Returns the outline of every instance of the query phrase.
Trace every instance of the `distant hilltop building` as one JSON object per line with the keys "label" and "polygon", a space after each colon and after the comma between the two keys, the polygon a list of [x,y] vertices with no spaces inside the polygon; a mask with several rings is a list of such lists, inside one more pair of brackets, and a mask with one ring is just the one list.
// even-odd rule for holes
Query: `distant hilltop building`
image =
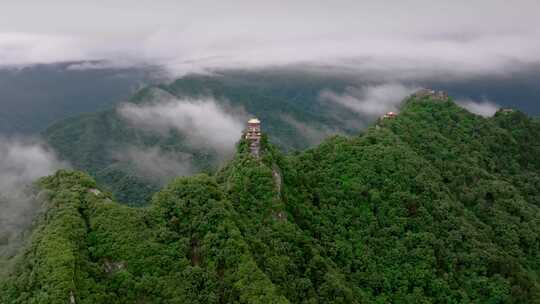
{"label": "distant hilltop building", "polygon": [[256,118],[253,118],[249,120],[247,124],[247,128],[245,134],[245,138],[248,142],[251,155],[256,156],[254,157],[259,157],[260,153],[261,131],[261,124],[260,120]]}
{"label": "distant hilltop building", "polygon": [[447,100],[448,98],[448,93],[443,91],[437,91],[430,89],[426,89],[424,88],[419,90],[412,95],[413,97],[422,98],[428,97],[435,100]]}
{"label": "distant hilltop building", "polygon": [[515,110],[511,108],[501,108],[499,111],[502,113],[511,113],[515,112]]}
{"label": "distant hilltop building", "polygon": [[394,119],[398,115],[396,112],[390,111],[391,112],[387,112],[379,118],[375,126],[377,128],[375,129],[380,129],[382,126],[382,121],[390,119]]}
{"label": "distant hilltop building", "polygon": [[[423,88],[410,95],[410,97],[412,97],[421,99],[426,98],[428,98],[432,100],[442,101],[446,101],[449,97],[447,92],[443,91],[438,91],[430,89],[424,88]],[[387,119],[391,119],[397,117],[398,113],[394,112],[391,111],[384,114],[384,115],[380,117],[380,120]]]}
{"label": "distant hilltop building", "polygon": [[385,113],[382,118],[385,119],[391,118],[395,118],[397,115],[397,113],[395,112],[390,111],[390,112]]}

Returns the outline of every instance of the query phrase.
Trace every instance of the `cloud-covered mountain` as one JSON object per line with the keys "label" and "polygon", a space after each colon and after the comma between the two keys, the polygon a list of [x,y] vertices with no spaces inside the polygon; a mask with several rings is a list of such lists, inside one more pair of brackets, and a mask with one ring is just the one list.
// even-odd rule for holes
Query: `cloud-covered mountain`
{"label": "cloud-covered mountain", "polygon": [[162,99],[153,99],[149,102],[141,105],[137,105],[128,103],[122,104],[118,107],[118,111],[121,117],[137,128],[152,130],[165,135],[172,129],[184,134],[188,134],[188,144],[202,148],[211,148],[217,151],[232,151],[235,143],[241,135],[244,127],[244,122],[246,119],[246,115],[230,113],[225,110],[217,101],[211,98],[199,97],[200,98],[189,97],[180,99],[173,96]]}
{"label": "cloud-covered mountain", "polygon": [[35,135],[54,122],[80,113],[93,112],[107,108],[112,104],[130,96],[134,91],[143,85],[153,81],[156,70],[148,67],[124,68],[79,69],[69,68],[83,63],[72,63],[66,63],[35,65],[5,69],[0,68],[0,134],[7,135],[18,133]]}
{"label": "cloud-covered mountain", "polygon": [[[108,110],[60,121],[49,128],[44,134],[48,143],[58,151],[61,157],[71,162],[76,168],[87,170],[101,183],[109,186],[122,202],[142,203],[165,182],[179,175],[187,175],[206,170],[215,170],[228,158],[249,116],[253,115],[262,119],[264,132],[271,135],[272,141],[284,150],[296,150],[314,146],[327,137],[337,134],[357,134],[387,111],[398,111],[404,98],[419,87],[430,86],[439,89],[448,88],[459,104],[476,114],[490,116],[500,107],[516,106],[522,110],[540,111],[533,99],[529,99],[525,109],[505,95],[497,95],[498,83],[506,83],[509,92],[534,95],[535,86],[522,86],[520,82],[513,84],[507,80],[495,78],[476,81],[477,91],[470,90],[473,84],[447,81],[442,82],[372,82],[362,79],[362,75],[327,75],[301,69],[272,69],[255,71],[225,71],[212,75],[188,75],[171,83],[152,86],[140,91],[127,101],[118,104]],[[148,167],[163,168],[159,174]]]}
{"label": "cloud-covered mountain", "polygon": [[398,116],[382,120],[358,136],[328,138],[320,146],[285,156],[263,136],[260,142],[261,157],[251,155],[248,140],[241,141],[233,159],[215,173],[177,178],[154,196],[147,208],[134,208],[119,204],[90,177],[82,172],[61,171],[42,180],[39,187],[47,192],[47,207],[19,261],[4,279],[0,276],[0,302],[5,303],[243,303],[515,303],[535,303],[540,294],[540,225],[540,122],[517,111],[498,111],[494,117],[486,118],[469,113],[450,100],[428,96],[410,98],[402,105]]}
{"label": "cloud-covered mountain", "polygon": [[[540,2],[491,0],[441,2],[412,0],[390,3],[383,1],[231,1],[117,0],[105,3],[59,0],[2,2],[0,24],[0,257],[11,254],[39,207],[30,184],[38,178],[66,166],[66,162],[90,174],[60,172],[41,183],[54,206],[48,210],[16,279],[0,286],[0,302],[107,302],[173,301],[182,302],[324,302],[339,299],[343,302],[529,302],[538,297],[538,172],[538,122],[519,111],[497,111],[503,106],[540,116]],[[261,118],[265,145],[272,151],[261,163],[244,155],[229,162],[248,116]],[[447,91],[456,101],[415,100],[403,106],[405,96],[425,87]],[[137,209],[116,205],[108,190],[121,202],[142,206],[157,192],[154,207]],[[395,120],[380,120],[376,128],[367,128],[386,111],[401,112]],[[204,172],[210,175],[181,179],[161,192],[157,191],[174,178]],[[41,131],[46,143],[21,139],[13,134],[37,135]],[[179,197],[187,188],[196,192]],[[0,274],[8,267],[0,260]],[[282,156],[274,147],[290,153]]]}

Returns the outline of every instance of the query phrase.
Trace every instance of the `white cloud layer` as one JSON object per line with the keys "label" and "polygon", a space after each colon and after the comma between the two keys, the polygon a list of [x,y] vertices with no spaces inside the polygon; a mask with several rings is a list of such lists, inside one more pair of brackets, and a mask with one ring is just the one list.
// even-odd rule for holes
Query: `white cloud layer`
{"label": "white cloud layer", "polygon": [[58,160],[54,154],[41,144],[33,141],[13,139],[0,138],[0,240],[0,256],[4,253],[7,243],[15,238],[30,224],[37,209],[36,203],[25,189],[33,182],[39,178],[53,173],[60,168],[66,167],[68,165]]}
{"label": "white cloud layer", "polygon": [[479,115],[486,117],[490,117],[494,115],[496,111],[500,108],[500,106],[488,100],[478,101],[468,99],[466,100],[457,100],[456,103],[470,112]]}
{"label": "white cloud layer", "polygon": [[342,131],[335,129],[322,125],[315,125],[304,122],[298,120],[292,116],[287,114],[282,114],[281,119],[295,128],[298,133],[312,145],[316,145],[320,143],[325,139],[332,135],[343,133]]}
{"label": "white cloud layer", "polygon": [[27,141],[4,139],[0,140],[0,192],[5,193],[18,189],[22,185],[24,186],[40,177],[53,173],[58,169],[67,165],[58,160],[53,153],[40,144]]}
{"label": "white cloud layer", "polygon": [[437,2],[424,0],[386,1],[248,1],[154,1],[144,0],[135,2],[125,0],[84,2],[61,0],[41,1],[31,0],[3,3],[0,24],[0,65],[87,59],[105,59],[123,64],[156,64],[164,66],[176,75],[190,72],[226,68],[257,68],[280,65],[308,64],[331,70],[361,72],[386,80],[413,79],[437,76],[458,77],[510,72],[540,61],[540,1],[524,0],[517,2],[493,0]]}
{"label": "white cloud layer", "polygon": [[12,65],[38,63],[48,63],[66,60],[73,60],[77,58],[86,58],[87,55],[77,42],[76,40],[69,37],[52,34],[42,34],[28,33],[8,32],[0,31],[0,67],[4,65]]}
{"label": "white cloud layer", "polygon": [[159,183],[164,183],[177,176],[185,176],[193,174],[195,171],[192,165],[192,161],[190,155],[182,153],[164,151],[158,147],[141,148],[139,147],[130,147],[115,154],[116,159],[119,159],[128,162],[133,166],[137,174]]}
{"label": "white cloud layer", "polygon": [[342,93],[337,93],[329,90],[325,90],[320,93],[320,97],[321,101],[325,101],[334,102],[351,110],[361,115],[368,117],[377,117],[389,111],[393,111],[397,112],[399,106],[403,99],[418,89],[417,87],[406,86],[398,83],[390,83],[386,84],[358,87],[360,88],[353,87],[347,88],[346,92]]}
{"label": "white cloud layer", "polygon": [[141,105],[126,103],[120,106],[118,109],[119,114],[133,124],[138,127],[159,132],[167,132],[171,130],[177,130],[185,136],[191,145],[203,148],[211,148],[218,152],[225,153],[232,151],[235,143],[239,140],[244,127],[242,115],[239,111],[229,111],[219,104],[212,98],[190,99],[178,99],[170,97]]}

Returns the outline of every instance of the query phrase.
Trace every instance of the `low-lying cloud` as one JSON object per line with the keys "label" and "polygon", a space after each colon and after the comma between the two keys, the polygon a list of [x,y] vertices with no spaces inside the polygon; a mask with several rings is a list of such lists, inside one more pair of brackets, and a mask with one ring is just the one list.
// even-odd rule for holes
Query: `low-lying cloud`
{"label": "low-lying cloud", "polygon": [[465,100],[457,100],[456,103],[470,112],[479,115],[486,117],[490,117],[494,115],[496,111],[500,108],[500,106],[488,100],[478,101],[467,99]]}
{"label": "low-lying cloud", "polygon": [[332,135],[343,133],[342,131],[322,125],[316,125],[300,121],[292,116],[287,114],[282,114],[281,117],[282,120],[294,127],[294,128],[298,133],[301,136],[311,145],[316,145],[320,143],[325,139]]}
{"label": "low-lying cloud", "polygon": [[193,174],[195,170],[192,165],[191,155],[184,153],[165,151],[158,147],[150,147],[146,148],[136,147],[131,147],[115,153],[115,158],[122,162],[128,162],[135,171],[137,175],[144,177],[159,184],[163,184],[167,182],[172,178],[178,176],[185,176]]}
{"label": "low-lying cloud", "polygon": [[234,145],[240,138],[244,125],[244,115],[241,110],[227,109],[212,98],[208,97],[195,99],[189,98],[178,99],[170,97],[139,105],[128,103],[121,105],[118,109],[118,113],[129,122],[137,127],[165,134],[173,129],[184,135],[190,145],[201,148],[210,148],[219,153],[227,153],[233,150]]}
{"label": "low-lying cloud", "polygon": [[[49,1],[31,1],[33,10],[28,10],[28,2],[12,1],[2,5],[3,16],[0,22],[0,65],[42,63],[73,60],[90,60],[103,59],[124,64],[159,64],[175,75],[219,69],[258,68],[300,64],[317,65],[327,72],[340,70],[366,74],[379,80],[424,79],[471,76],[513,72],[540,61],[540,1],[524,0],[517,3],[502,0],[454,1],[446,3],[418,0],[394,2],[341,0],[333,1],[278,1],[258,2],[243,0],[223,3],[205,0],[195,1],[138,1],[117,0],[114,5],[100,5],[90,2],[53,0]],[[82,65],[78,68],[99,68],[100,65]]]}
{"label": "low-lying cloud", "polygon": [[321,92],[319,97],[321,101],[332,102],[336,103],[366,117],[377,117],[389,111],[398,111],[399,106],[403,99],[418,89],[417,87],[407,86],[396,83],[385,84],[357,87],[348,87],[345,92],[339,93],[329,90],[325,90]]}
{"label": "low-lying cloud", "polygon": [[53,34],[33,33],[7,32],[0,31],[0,68],[4,66],[34,64],[35,63],[50,63],[73,60],[77,58],[87,58],[87,56],[80,46],[77,40],[67,36]]}
{"label": "low-lying cloud", "polygon": [[56,156],[42,144],[38,142],[28,140],[0,138],[0,145],[0,256],[6,253],[11,244],[10,243],[18,238],[21,232],[25,230],[33,220],[33,216],[39,207],[28,190],[29,186],[38,178],[52,174],[58,169],[67,167],[67,164],[58,160]]}

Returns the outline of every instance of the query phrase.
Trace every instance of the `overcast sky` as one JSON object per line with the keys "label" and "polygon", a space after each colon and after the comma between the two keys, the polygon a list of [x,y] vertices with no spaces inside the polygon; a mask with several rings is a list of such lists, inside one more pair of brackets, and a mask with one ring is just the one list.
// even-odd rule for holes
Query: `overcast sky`
{"label": "overcast sky", "polygon": [[540,0],[505,1],[491,0],[467,1],[351,1],[195,1],[100,0],[92,1],[56,0],[0,0],[2,15],[0,19],[0,65],[43,63],[72,60],[107,59],[116,64],[160,64],[177,74],[216,68],[261,67],[295,64],[313,64],[341,69],[355,69],[387,75],[390,70],[396,78],[429,77],[434,73],[453,75],[471,75],[508,72],[540,61]]}

